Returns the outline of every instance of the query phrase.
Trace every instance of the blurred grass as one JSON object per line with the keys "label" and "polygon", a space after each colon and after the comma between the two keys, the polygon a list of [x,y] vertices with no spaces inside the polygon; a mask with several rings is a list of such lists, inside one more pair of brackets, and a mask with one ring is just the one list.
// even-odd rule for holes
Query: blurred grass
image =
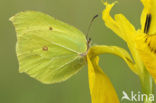
{"label": "blurred grass", "polygon": [[[128,50],[128,49],[124,41],[114,34],[110,29],[106,28],[101,18],[101,13],[104,7],[100,0],[0,0],[0,14],[1,12],[0,21],[0,103],[91,103],[90,99],[87,74],[87,69],[86,67],[80,72],[65,82],[57,84],[51,85],[45,85],[31,78],[25,74],[20,74],[18,71],[18,62],[16,56],[15,50],[16,38],[15,32],[12,24],[7,20],[12,16],[17,13],[21,11],[28,10],[35,10],[43,12],[48,14],[52,16],[69,24],[73,25],[85,33],[86,33],[88,26],[90,20],[94,15],[99,14],[100,16],[94,23],[89,34],[92,39],[93,44],[97,44],[116,45],[124,48]],[[140,91],[140,85],[138,77],[133,73],[131,71],[125,63],[125,62],[118,57],[111,55],[105,55],[101,57],[100,64],[104,71],[110,78],[118,94],[119,98],[121,98],[123,89],[129,93],[132,90],[136,92]],[[142,6],[139,0],[118,0],[118,4],[114,7],[112,11],[112,15],[116,13],[122,13],[134,24],[136,28],[140,28],[140,17]],[[107,0],[111,2],[115,0],[113,0]]]}

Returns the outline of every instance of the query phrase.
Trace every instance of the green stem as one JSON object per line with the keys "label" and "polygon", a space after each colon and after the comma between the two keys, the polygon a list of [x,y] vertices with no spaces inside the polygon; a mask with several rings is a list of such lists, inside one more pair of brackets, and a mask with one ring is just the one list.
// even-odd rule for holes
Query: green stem
{"label": "green stem", "polygon": [[152,101],[149,101],[151,94],[153,94],[154,89],[153,91],[153,85],[154,85],[152,77],[146,69],[145,67],[143,75],[141,77],[142,90],[143,94],[145,94],[148,96],[147,101],[145,97],[144,99],[144,103],[152,103]]}

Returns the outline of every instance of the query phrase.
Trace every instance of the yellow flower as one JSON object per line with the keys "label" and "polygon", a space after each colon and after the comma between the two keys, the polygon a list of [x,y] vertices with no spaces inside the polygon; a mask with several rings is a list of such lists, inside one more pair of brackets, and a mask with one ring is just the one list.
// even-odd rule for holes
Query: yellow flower
{"label": "yellow flower", "polygon": [[87,53],[88,69],[88,74],[89,82],[90,92],[92,100],[92,103],[119,103],[119,101],[116,93],[114,88],[109,79],[102,70],[98,64],[99,63],[99,59],[98,55],[106,53],[108,53],[116,55],[122,58],[127,63],[129,67],[133,68],[133,64],[132,60],[130,56],[124,49],[114,46],[101,46],[97,45],[90,48],[88,54]]}
{"label": "yellow flower", "polygon": [[133,71],[141,77],[142,75],[145,71],[144,66],[145,66],[147,70],[148,70],[155,80],[156,80],[156,11],[155,13],[156,7],[156,0],[141,0],[142,4],[143,2],[144,8],[141,17],[141,29],[137,30],[134,27],[126,18],[124,15],[120,14],[116,14],[113,19],[110,15],[110,12],[112,8],[115,4],[116,2],[109,4],[106,2],[103,3],[107,6],[103,12],[103,16],[102,17],[107,27],[111,29],[113,31],[120,37],[124,40],[125,40],[130,50],[134,60],[135,64],[134,63],[135,68],[131,68],[132,70]]}

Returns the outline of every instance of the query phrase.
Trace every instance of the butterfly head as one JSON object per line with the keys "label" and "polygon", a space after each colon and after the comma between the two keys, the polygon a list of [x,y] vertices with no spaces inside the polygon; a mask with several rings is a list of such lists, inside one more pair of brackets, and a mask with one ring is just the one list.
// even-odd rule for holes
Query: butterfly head
{"label": "butterfly head", "polygon": [[89,50],[91,43],[91,38],[87,38],[87,52]]}

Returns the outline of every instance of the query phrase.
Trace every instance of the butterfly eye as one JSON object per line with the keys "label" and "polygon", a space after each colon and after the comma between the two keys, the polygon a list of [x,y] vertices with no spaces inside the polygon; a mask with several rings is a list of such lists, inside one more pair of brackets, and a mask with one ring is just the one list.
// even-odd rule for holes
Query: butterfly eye
{"label": "butterfly eye", "polygon": [[51,27],[49,27],[49,30],[53,30],[53,28]]}
{"label": "butterfly eye", "polygon": [[46,46],[45,46],[41,49],[44,51],[48,51],[48,47]]}

